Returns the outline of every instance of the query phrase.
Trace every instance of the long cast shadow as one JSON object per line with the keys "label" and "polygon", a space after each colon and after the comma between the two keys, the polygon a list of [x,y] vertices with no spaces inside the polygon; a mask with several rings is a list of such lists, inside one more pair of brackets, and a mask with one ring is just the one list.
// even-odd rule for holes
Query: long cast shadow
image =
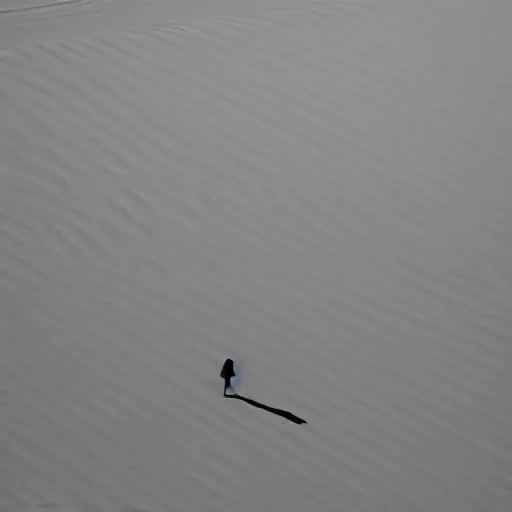
{"label": "long cast shadow", "polygon": [[267,411],[282,417],[294,423],[298,424],[302,424],[307,423],[305,420],[292,414],[291,412],[267,406],[256,401],[237,394],[231,395],[225,395],[226,398],[231,398],[241,400],[257,408],[263,409]]}

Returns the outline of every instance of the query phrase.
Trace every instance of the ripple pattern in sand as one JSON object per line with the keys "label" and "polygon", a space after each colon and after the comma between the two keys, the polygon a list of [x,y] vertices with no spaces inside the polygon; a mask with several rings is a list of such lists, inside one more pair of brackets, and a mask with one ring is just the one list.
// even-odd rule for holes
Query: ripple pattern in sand
{"label": "ripple pattern in sand", "polygon": [[[509,36],[497,19],[484,41],[478,28],[491,26],[492,17],[475,7],[461,13],[439,5],[421,13],[406,6],[314,1],[310,8],[175,27],[166,24],[81,39],[14,47],[0,55],[0,313],[0,505],[7,510],[35,509],[76,510],[317,510],[414,511],[508,511],[512,502],[511,312],[512,196],[511,162],[512,112]],[[307,417],[308,424],[297,429],[221,396],[217,375],[225,354],[242,364],[244,393]],[[480,67],[468,57],[478,54]]]}

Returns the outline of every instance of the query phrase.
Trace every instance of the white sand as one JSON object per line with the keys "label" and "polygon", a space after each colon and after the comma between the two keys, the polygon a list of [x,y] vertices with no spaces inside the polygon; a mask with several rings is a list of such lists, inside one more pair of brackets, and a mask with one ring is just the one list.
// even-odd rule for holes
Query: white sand
{"label": "white sand", "polygon": [[[45,8],[40,0],[0,1],[0,511],[237,511],[511,512],[512,498],[512,4],[505,1],[404,0],[310,1],[76,1]],[[242,370],[240,393],[307,419],[300,426],[236,400],[222,398],[220,367],[231,356]]]}

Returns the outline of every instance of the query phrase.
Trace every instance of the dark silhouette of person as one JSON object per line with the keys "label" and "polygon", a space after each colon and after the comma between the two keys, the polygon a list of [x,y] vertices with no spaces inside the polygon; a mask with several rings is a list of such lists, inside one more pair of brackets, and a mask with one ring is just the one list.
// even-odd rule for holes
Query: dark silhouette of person
{"label": "dark silhouette of person", "polygon": [[[299,424],[308,423],[303,419],[296,416],[288,411],[267,406],[256,401],[250,398],[247,398],[238,394],[232,386],[231,379],[236,376],[234,369],[234,364],[233,360],[228,358],[224,363],[219,376],[224,379],[224,397],[236,399],[244,402],[257,408],[262,409],[284,418],[294,423]],[[227,394],[226,392],[229,388],[232,392],[232,394]]]}
{"label": "dark silhouette of person", "polygon": [[234,368],[234,364],[233,360],[228,358],[225,362],[220,373],[220,377],[224,379],[224,396],[231,396],[225,392],[229,389],[235,394],[236,394],[234,390],[231,385],[231,378],[235,376]]}

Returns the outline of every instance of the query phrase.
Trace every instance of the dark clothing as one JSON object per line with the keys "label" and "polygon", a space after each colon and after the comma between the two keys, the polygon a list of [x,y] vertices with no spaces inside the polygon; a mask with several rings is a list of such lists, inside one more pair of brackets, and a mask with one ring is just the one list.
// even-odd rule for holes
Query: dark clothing
{"label": "dark clothing", "polygon": [[220,377],[226,379],[226,378],[230,379],[233,376],[235,376],[234,369],[234,364],[233,360],[228,358],[225,362],[222,368],[220,375]]}

